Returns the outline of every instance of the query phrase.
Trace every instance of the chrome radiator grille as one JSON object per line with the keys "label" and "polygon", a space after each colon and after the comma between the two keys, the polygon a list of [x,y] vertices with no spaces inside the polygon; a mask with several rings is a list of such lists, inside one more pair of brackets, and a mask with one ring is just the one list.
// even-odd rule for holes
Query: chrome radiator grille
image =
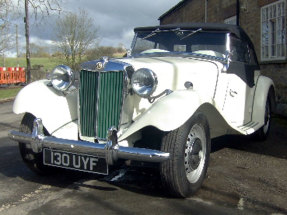
{"label": "chrome radiator grille", "polygon": [[123,89],[124,75],[122,71],[116,72],[94,72],[82,70],[80,74],[79,103],[80,109],[79,113],[80,121],[80,130],[82,136],[99,138],[100,139],[105,139],[107,130],[112,126],[118,127],[120,119],[120,116],[123,99]]}

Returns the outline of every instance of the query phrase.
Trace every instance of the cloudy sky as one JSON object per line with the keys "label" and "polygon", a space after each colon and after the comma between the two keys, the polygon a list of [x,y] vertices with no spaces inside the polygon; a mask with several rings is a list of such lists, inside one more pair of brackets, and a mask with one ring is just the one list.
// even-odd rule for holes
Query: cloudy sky
{"label": "cloudy sky", "polygon": [[[95,25],[99,28],[100,45],[105,46],[117,46],[122,43],[128,49],[133,37],[133,27],[143,26],[158,25],[159,23],[158,18],[169,9],[181,1],[182,0],[62,0],[61,6],[63,11],[62,14],[66,12],[76,12],[80,9],[84,9],[89,13],[90,17],[94,19]],[[50,44],[56,39],[54,35],[54,25],[58,15],[52,14],[43,21],[37,24],[31,24],[30,41],[33,43],[44,46]],[[25,48],[24,25],[22,22],[19,29],[20,46],[21,44],[23,50]]]}

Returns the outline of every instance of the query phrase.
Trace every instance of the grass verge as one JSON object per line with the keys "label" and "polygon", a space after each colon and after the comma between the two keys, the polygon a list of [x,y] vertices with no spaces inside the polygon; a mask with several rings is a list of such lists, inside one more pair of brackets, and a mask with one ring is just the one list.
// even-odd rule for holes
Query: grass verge
{"label": "grass verge", "polygon": [[17,94],[22,88],[23,87],[18,87],[14,88],[4,88],[6,89],[0,88],[0,100],[3,100],[15,97]]}

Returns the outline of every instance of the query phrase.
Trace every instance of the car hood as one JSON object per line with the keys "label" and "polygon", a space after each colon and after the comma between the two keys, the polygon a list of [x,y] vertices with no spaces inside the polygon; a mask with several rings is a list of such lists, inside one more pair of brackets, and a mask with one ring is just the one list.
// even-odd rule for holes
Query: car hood
{"label": "car hood", "polygon": [[223,67],[223,64],[219,62],[200,58],[188,57],[147,57],[145,58],[130,58],[120,59],[120,61],[127,63],[133,66],[135,70],[142,68],[147,68],[152,70],[156,74],[158,81],[158,86],[156,90],[153,94],[153,96],[157,95],[168,89],[173,91],[178,90],[182,90],[186,89],[184,85],[187,82],[191,82],[193,85],[193,89],[201,93],[207,94],[213,97],[216,86],[218,76]]}

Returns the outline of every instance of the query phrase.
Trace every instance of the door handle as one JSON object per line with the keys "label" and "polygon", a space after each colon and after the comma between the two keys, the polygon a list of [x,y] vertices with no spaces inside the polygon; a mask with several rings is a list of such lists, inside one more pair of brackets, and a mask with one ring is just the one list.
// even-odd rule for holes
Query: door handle
{"label": "door handle", "polygon": [[230,89],[229,93],[231,97],[235,97],[238,93],[234,90]]}

